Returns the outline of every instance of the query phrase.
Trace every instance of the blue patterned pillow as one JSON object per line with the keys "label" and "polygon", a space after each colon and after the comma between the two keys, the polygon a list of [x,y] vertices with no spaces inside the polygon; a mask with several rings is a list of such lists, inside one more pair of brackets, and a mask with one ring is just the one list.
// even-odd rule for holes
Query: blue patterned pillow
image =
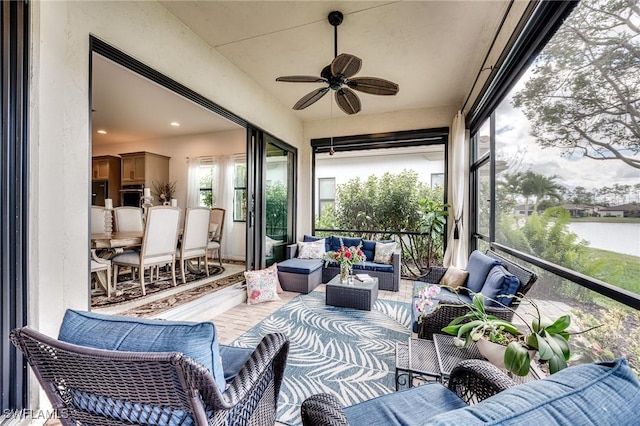
{"label": "blue patterned pillow", "polygon": [[515,295],[520,285],[519,279],[514,275],[508,272],[502,265],[492,267],[486,279],[483,287],[481,293],[489,299],[485,299],[485,305],[490,306],[510,306],[512,299],[511,297],[497,297],[500,295]]}

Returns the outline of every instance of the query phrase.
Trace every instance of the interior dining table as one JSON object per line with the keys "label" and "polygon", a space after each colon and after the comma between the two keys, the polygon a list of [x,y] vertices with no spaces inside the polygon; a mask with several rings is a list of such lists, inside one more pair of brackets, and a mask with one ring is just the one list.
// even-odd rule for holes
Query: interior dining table
{"label": "interior dining table", "polygon": [[[138,232],[123,232],[101,233],[95,233],[91,234],[91,249],[95,251],[97,256],[106,259],[110,259],[117,255],[122,253],[127,249],[139,248],[141,246],[143,237],[143,231]],[[194,265],[191,261],[185,261],[186,267],[191,273],[201,274],[205,272],[198,265]],[[102,273],[98,273],[98,280],[101,286],[106,289],[106,285],[111,285],[111,283],[106,283],[106,276]],[[179,234],[181,235],[183,230],[180,229]]]}
{"label": "interior dining table", "polygon": [[91,249],[119,249],[140,246],[142,242],[143,232],[125,232],[99,233],[91,234]]}

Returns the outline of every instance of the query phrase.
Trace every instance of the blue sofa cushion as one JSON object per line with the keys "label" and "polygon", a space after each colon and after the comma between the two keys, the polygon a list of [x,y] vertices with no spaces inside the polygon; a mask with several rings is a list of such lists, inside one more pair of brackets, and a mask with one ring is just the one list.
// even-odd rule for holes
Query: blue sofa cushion
{"label": "blue sofa cushion", "polygon": [[540,380],[513,387],[481,402],[481,403],[448,413],[444,413],[430,419],[427,425],[463,425],[467,426],[483,424],[504,425],[574,425],[589,426],[612,425],[621,426],[638,424],[638,412],[640,412],[640,383],[624,358],[610,362],[586,364],[568,368]]}
{"label": "blue sofa cushion", "polygon": [[253,349],[249,348],[234,347],[225,345],[220,345],[220,352],[221,355],[225,381],[229,383],[234,379],[249,358],[253,352]]}
{"label": "blue sofa cushion", "polygon": [[471,253],[466,269],[469,273],[467,281],[467,288],[475,293],[477,293],[481,291],[489,272],[494,267],[492,266],[500,265],[500,261],[492,258],[477,250],[476,250]]}
{"label": "blue sofa cushion", "polygon": [[285,272],[308,275],[320,269],[324,265],[324,261],[321,259],[306,259],[292,258],[281,262],[277,263],[277,268],[279,272]]}
{"label": "blue sofa cushion", "polygon": [[360,238],[356,238],[336,236],[331,236],[330,251],[335,251],[341,249],[340,241],[342,238],[342,244],[347,247],[354,246],[356,247],[361,244],[363,240]]}
{"label": "blue sofa cushion", "polygon": [[514,275],[508,272],[501,264],[493,267],[489,272],[481,291],[481,294],[490,299],[485,299],[485,305],[490,306],[510,306],[513,298],[509,297],[498,297],[498,295],[515,295],[520,285],[519,279]]}
{"label": "blue sofa cushion", "polygon": [[421,425],[430,417],[466,406],[464,402],[454,393],[439,383],[431,383],[371,399],[344,409],[349,425],[367,425],[402,426]]}
{"label": "blue sofa cushion", "polygon": [[220,356],[218,339],[214,324],[210,322],[195,323],[144,319],[122,316],[100,314],[91,312],[69,310],[65,314],[59,333],[58,339],[73,344],[101,349],[134,352],[180,352],[202,364],[210,370],[221,392],[226,389],[222,361]]}
{"label": "blue sofa cushion", "polygon": [[375,250],[376,242],[371,240],[362,240],[362,250],[366,257],[366,260],[373,261],[373,260],[375,256]]}
{"label": "blue sofa cushion", "polygon": [[[362,263],[354,264],[353,269],[364,270],[384,272],[393,272],[393,265],[387,264],[383,264],[375,263],[370,261],[366,261]],[[337,267],[337,262],[336,265]]]}

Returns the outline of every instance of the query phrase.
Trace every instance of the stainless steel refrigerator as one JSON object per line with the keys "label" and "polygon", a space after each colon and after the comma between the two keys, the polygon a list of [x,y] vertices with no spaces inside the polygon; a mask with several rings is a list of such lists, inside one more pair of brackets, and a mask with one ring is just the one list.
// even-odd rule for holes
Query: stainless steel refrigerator
{"label": "stainless steel refrigerator", "polygon": [[105,199],[108,198],[108,180],[103,180],[97,181],[92,181],[92,205],[105,206]]}

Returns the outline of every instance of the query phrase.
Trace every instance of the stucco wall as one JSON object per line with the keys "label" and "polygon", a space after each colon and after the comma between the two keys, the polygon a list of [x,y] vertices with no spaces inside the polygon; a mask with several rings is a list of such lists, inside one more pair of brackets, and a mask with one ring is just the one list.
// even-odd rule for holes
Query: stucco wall
{"label": "stucco wall", "polygon": [[30,201],[30,245],[31,255],[29,269],[29,324],[48,334],[56,336],[65,308],[87,309],[88,305],[89,193],[90,141],[89,110],[89,34],[94,35],[293,145],[300,146],[302,139],[302,124],[286,106],[280,104],[213,49],[205,44],[158,4],[150,1],[110,2],[43,1],[31,3],[32,29],[32,45],[30,155],[31,196]]}

